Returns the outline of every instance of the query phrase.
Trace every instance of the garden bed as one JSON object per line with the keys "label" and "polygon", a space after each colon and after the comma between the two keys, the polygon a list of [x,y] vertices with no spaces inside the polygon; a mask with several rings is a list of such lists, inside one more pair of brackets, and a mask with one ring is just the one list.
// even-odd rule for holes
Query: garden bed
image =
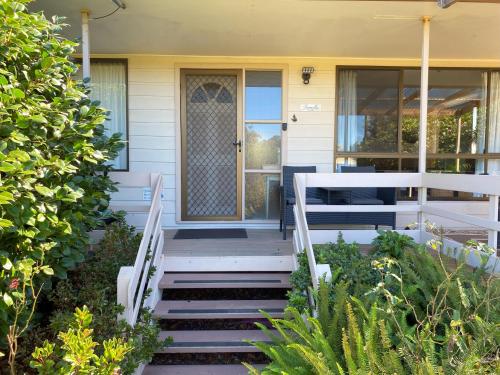
{"label": "garden bed", "polygon": [[[493,258],[484,251],[496,251],[476,242],[467,243],[460,256],[451,257],[444,255],[447,241],[437,236],[424,245],[417,244],[412,237],[394,231],[380,232],[370,246],[346,242],[340,233],[335,243],[314,246],[315,262],[331,266],[332,282],[321,281],[319,290],[313,291],[307,256],[304,252],[298,255],[299,268],[291,275],[292,291],[289,295],[289,308],[285,319],[269,319],[272,327],[284,333],[272,344],[254,343],[271,358],[273,373],[292,373],[297,369],[306,374],[343,374],[347,373],[443,375],[496,374],[500,372],[500,337],[498,327],[500,320],[500,281],[497,276],[486,271],[485,264]],[[474,251],[483,256],[478,256],[479,267],[473,268],[464,263]],[[308,291],[315,302],[314,315],[308,303]]]}

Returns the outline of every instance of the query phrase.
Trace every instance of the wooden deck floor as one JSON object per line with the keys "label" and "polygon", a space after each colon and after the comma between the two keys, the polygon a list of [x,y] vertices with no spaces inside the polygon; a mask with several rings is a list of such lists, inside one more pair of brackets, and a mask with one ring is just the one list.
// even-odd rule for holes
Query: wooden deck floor
{"label": "wooden deck floor", "polygon": [[[248,238],[244,239],[193,239],[173,240],[176,230],[164,230],[165,236],[164,254],[170,257],[209,257],[232,256],[282,256],[291,255],[293,251],[292,246],[292,233],[288,235],[287,240],[282,240],[282,234],[278,230],[270,229],[247,229]],[[472,238],[481,241],[487,241],[487,234],[478,232],[465,233],[461,231],[457,231],[445,234],[445,236],[463,243]],[[361,250],[367,252],[371,246],[367,246]]]}
{"label": "wooden deck floor", "polygon": [[173,239],[176,230],[165,230],[165,238],[164,253],[170,257],[199,257],[230,256],[283,256],[292,254],[292,246],[291,235],[288,236],[287,240],[282,240],[282,234],[278,230],[256,229],[247,229],[248,238],[244,239]]}

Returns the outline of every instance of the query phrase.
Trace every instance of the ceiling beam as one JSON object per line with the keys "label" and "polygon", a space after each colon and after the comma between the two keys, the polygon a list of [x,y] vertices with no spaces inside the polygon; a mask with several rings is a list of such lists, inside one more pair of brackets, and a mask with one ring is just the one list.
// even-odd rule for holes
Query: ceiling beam
{"label": "ceiling beam", "polygon": [[[402,108],[400,109],[403,109],[406,104],[420,97],[420,89],[417,89],[417,90],[407,97],[402,100]],[[392,108],[388,110],[385,114],[386,115],[391,115],[396,112],[398,111],[399,105],[398,103],[398,106]],[[432,87],[429,87],[429,91],[431,88]]]}
{"label": "ceiling beam", "polygon": [[429,108],[429,112],[432,112],[437,111],[444,107],[447,103],[451,102],[469,94],[475,90],[474,88],[465,88],[447,97],[442,101],[436,104],[431,108]]}
{"label": "ceiling beam", "polygon": [[387,88],[379,88],[377,89],[376,89],[358,105],[357,112],[360,113],[369,105],[383,93],[386,89]]}

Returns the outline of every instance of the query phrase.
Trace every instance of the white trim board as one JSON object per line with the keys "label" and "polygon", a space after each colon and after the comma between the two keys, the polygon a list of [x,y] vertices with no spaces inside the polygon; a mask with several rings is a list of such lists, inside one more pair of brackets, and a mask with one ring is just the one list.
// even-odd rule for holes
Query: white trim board
{"label": "white trim board", "polygon": [[266,271],[268,272],[293,271],[295,268],[292,254],[285,256],[220,256],[214,257],[210,256],[204,257],[203,256],[193,257],[164,256],[163,261],[163,267],[166,272],[210,272],[253,271]]}

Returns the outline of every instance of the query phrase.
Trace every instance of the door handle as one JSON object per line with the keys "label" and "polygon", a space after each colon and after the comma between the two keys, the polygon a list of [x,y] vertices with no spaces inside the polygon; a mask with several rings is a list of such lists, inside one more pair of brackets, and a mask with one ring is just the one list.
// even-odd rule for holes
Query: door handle
{"label": "door handle", "polygon": [[239,141],[236,141],[232,143],[234,146],[238,146],[238,152],[241,152],[242,145],[242,141],[241,140],[237,140]]}

